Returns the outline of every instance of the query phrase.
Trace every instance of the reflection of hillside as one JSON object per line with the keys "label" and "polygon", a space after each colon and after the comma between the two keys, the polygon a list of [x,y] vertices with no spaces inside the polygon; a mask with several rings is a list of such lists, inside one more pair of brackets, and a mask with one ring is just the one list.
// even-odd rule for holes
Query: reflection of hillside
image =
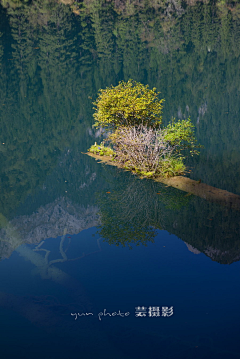
{"label": "reflection of hillside", "polygon": [[20,216],[15,218],[7,224],[8,225],[0,230],[0,247],[1,245],[0,254],[1,257],[9,257],[14,249],[19,245],[23,243],[34,244],[38,243],[47,238],[55,238],[61,236],[64,232],[70,234],[76,234],[84,230],[98,225],[99,221],[97,213],[98,209],[96,206],[83,207],[72,203],[69,199],[62,197],[47,205],[38,209],[39,210],[31,215]]}
{"label": "reflection of hillside", "polygon": [[195,254],[200,254],[201,252],[189,244],[185,242],[186,245],[189,251]]}
{"label": "reflection of hillside", "polygon": [[168,212],[166,217],[165,228],[171,233],[176,235],[189,245],[195,249],[205,254],[213,260],[223,264],[229,264],[240,259],[240,240],[239,236],[240,230],[240,212],[223,209],[211,203],[208,203],[198,198],[194,198],[187,207],[183,207],[181,211],[176,211],[173,213]]}
{"label": "reflection of hillside", "polygon": [[153,241],[157,233],[154,228],[163,229],[177,236],[187,244],[189,250],[195,253],[203,252],[213,260],[222,263],[231,263],[240,259],[240,241],[239,237],[240,229],[240,215],[239,211],[233,211],[209,202],[197,197],[191,196],[181,191],[154,182],[150,180],[140,180],[128,173],[119,173],[115,182],[109,186],[109,193],[99,193],[97,201],[101,223],[99,227],[99,232],[110,244],[128,246],[134,243],[147,245],[149,241]]}

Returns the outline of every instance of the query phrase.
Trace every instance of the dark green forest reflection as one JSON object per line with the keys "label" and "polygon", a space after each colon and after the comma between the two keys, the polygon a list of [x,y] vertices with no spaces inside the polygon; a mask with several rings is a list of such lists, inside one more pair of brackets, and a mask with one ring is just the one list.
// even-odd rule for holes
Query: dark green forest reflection
{"label": "dark green forest reflection", "polygon": [[[172,210],[180,209],[182,206],[187,205],[190,199],[185,193],[148,180],[142,180],[128,173],[121,174],[121,170],[114,169],[115,174],[114,182],[108,184],[111,191],[97,193],[97,204],[100,208],[99,215],[101,224],[99,230],[100,236],[104,238],[111,244],[126,246],[127,244],[131,249],[133,244],[139,245],[141,244],[146,245],[149,241],[153,242],[154,238],[157,234],[156,229],[163,229],[165,226],[166,212],[166,208]],[[106,173],[111,172],[110,168],[106,167]]]}
{"label": "dark green forest reflection", "polygon": [[100,191],[97,196],[97,204],[99,207],[100,224],[98,232],[109,244],[127,246],[131,249],[133,245],[146,245],[150,242],[154,242],[157,233],[156,229],[166,230],[170,233],[174,234],[186,242],[189,249],[195,253],[203,252],[213,260],[223,264],[229,264],[240,259],[240,241],[239,237],[240,225],[240,213],[237,211],[232,211],[176,189],[148,180],[140,180],[136,177],[128,173],[122,173],[118,170],[106,167],[105,170],[109,175],[112,170],[115,174],[115,180],[110,182],[107,192]]}
{"label": "dark green forest reflection", "polygon": [[[171,117],[184,118],[190,116],[197,129],[197,138],[204,146],[199,159],[188,159],[188,165],[192,168],[191,177],[213,186],[239,194],[240,158],[239,141],[240,39],[240,11],[238,2],[214,2],[176,1],[120,2],[94,0],[81,2],[40,0],[24,1],[2,0],[0,7],[0,124],[1,178],[0,211],[8,220],[23,213],[27,215],[41,206],[67,195],[73,204],[94,205],[94,192],[107,186],[102,170],[92,159],[84,158],[80,151],[85,152],[101,133],[92,130],[92,102],[96,97],[98,90],[130,78],[157,88],[165,99],[163,119],[167,123]],[[238,216],[235,212],[226,217],[225,211],[198,199],[185,198],[181,193],[176,201],[168,194],[159,197],[148,183],[136,181],[124,188],[119,188],[111,196],[98,198],[104,224],[101,233],[111,241],[115,235],[110,231],[109,212],[105,205],[112,197],[111,209],[116,212],[118,202],[123,205],[122,217],[117,214],[115,220],[120,229],[129,213],[124,209],[128,201],[131,208],[139,203],[137,212],[131,215],[135,227],[122,227],[124,235],[136,242],[154,238],[154,228],[163,228],[178,235],[189,243],[197,241],[196,247],[203,251],[207,248],[214,248],[225,254],[224,259],[214,251],[215,260],[230,262],[237,259],[238,246],[236,237]],[[170,202],[181,203],[181,209],[171,210]],[[218,221],[207,221],[207,213],[214,213]],[[153,200],[134,197],[139,191]],[[122,235],[114,239],[121,242]],[[189,218],[196,217],[190,224]],[[230,247],[232,252],[226,257]],[[226,245],[224,238],[229,238]]]}

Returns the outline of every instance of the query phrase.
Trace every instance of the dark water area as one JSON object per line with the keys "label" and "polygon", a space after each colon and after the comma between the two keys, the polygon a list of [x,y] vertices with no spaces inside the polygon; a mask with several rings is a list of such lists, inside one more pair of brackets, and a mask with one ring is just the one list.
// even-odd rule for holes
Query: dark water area
{"label": "dark water area", "polygon": [[227,191],[240,195],[240,100],[240,8],[238,3],[181,1],[118,2],[93,0],[84,2],[60,1],[2,1],[0,7],[0,189],[0,357],[27,359],[119,359],[236,359],[240,357],[239,331],[240,269],[240,212],[146,179],[141,179],[120,169],[98,163],[83,153],[95,142],[102,142],[102,130],[93,128],[93,104],[99,89],[131,79],[156,88],[164,99],[163,121],[166,125],[172,118],[181,119],[190,117],[196,128],[196,137],[203,146],[198,157],[186,158],[190,178]]}

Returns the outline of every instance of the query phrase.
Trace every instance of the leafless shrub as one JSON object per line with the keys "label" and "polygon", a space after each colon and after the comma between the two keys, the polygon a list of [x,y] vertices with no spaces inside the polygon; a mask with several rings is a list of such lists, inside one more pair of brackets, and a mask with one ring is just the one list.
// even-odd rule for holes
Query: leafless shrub
{"label": "leafless shrub", "polygon": [[156,173],[160,162],[170,157],[174,150],[174,146],[170,146],[168,142],[164,140],[164,130],[158,130],[141,125],[137,127],[121,127],[113,134],[109,136],[109,140],[113,143],[117,161],[130,168],[143,171]]}

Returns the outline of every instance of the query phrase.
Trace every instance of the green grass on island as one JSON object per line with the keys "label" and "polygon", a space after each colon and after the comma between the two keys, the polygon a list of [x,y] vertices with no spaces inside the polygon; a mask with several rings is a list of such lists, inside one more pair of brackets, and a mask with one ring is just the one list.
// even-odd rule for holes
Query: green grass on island
{"label": "green grass on island", "polygon": [[88,152],[99,156],[104,156],[109,157],[109,161],[113,161],[123,168],[131,171],[143,177],[152,178],[158,177],[162,177],[167,178],[177,176],[184,175],[186,171],[186,167],[183,162],[182,158],[172,158],[170,157],[166,159],[159,161],[159,166],[153,171],[147,171],[142,169],[138,167],[134,167],[130,165],[128,160],[119,162],[118,157],[115,151],[112,148],[105,146],[102,142],[99,146],[95,141],[95,144],[91,146],[88,150]]}

